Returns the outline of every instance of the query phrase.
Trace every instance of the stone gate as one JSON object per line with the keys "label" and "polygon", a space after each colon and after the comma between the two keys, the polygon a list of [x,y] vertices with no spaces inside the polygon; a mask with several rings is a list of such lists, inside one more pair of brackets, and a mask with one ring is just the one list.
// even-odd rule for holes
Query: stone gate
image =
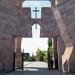
{"label": "stone gate", "polygon": [[[41,27],[41,37],[52,37],[58,41],[54,42],[56,41],[53,42],[57,43],[58,58],[59,70],[62,70],[64,72],[75,72],[75,49],[74,51],[75,47],[75,18],[74,14],[75,16],[75,1],[73,0],[51,0],[52,6],[51,8],[43,8],[42,11],[42,18],[40,19],[31,19],[31,15],[30,11],[31,12],[29,8],[23,8],[22,10],[22,4],[24,0],[1,0],[0,3],[0,71],[4,70],[9,71],[13,70],[14,68],[14,59],[15,45],[15,38],[26,37],[32,37],[32,26],[37,20],[37,22]],[[20,45],[16,44],[17,45],[17,49],[20,50],[21,48],[20,49]],[[56,49],[57,48],[53,49],[56,50]],[[18,38],[17,40],[19,40]],[[18,41],[16,42],[18,43]]]}

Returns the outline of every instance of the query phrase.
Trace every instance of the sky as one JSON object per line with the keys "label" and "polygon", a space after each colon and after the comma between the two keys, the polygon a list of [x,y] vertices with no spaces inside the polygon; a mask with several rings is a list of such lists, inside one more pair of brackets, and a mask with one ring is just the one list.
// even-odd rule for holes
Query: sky
{"label": "sky", "polygon": [[22,41],[22,46],[21,46],[23,51],[24,48],[24,53],[30,53],[31,56],[33,52],[34,55],[36,55],[36,52],[38,48],[42,50],[47,51],[48,46],[47,42],[47,38],[23,38]]}
{"label": "sky", "polygon": [[[40,38],[40,32],[41,28],[39,24],[34,24],[32,27],[32,38],[22,38],[22,42],[21,49],[22,51],[24,48],[24,53],[30,53],[31,56],[33,54],[36,55],[36,51],[39,47],[39,49],[47,51],[48,47],[48,38]],[[39,18],[41,19],[42,8],[47,7],[51,7],[51,5],[50,1],[46,0],[42,0],[38,1],[40,0],[36,1],[32,1],[30,0],[28,1],[24,1],[22,5],[22,8],[31,8],[31,18],[35,18],[34,19],[36,18],[35,15],[36,13],[32,10],[36,10],[35,9],[36,6],[38,11],[39,9],[39,12],[37,12],[37,18]],[[37,29],[36,27],[37,25]]]}

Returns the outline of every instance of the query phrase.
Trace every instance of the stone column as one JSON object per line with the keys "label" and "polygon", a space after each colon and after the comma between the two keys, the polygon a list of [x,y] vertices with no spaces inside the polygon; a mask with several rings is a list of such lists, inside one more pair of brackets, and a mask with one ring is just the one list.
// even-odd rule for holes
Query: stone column
{"label": "stone column", "polygon": [[13,37],[9,35],[10,36],[6,35],[8,36],[2,37],[4,36],[0,37],[0,72],[6,72],[10,71],[14,69],[13,67],[14,63],[14,46],[15,48],[14,42],[14,38]]}
{"label": "stone column", "polygon": [[20,37],[16,37],[15,40],[15,67],[18,68],[22,69],[22,61],[21,48],[21,38]]}
{"label": "stone column", "polygon": [[53,59],[54,63],[53,61],[53,67],[57,69],[58,69],[58,58],[57,45],[57,38],[55,37],[52,38],[52,43],[53,55]]}

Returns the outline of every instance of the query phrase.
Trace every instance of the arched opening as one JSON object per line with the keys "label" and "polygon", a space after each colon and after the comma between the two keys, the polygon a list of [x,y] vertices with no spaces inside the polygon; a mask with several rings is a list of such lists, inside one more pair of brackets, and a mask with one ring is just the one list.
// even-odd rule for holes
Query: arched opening
{"label": "arched opening", "polygon": [[38,23],[34,23],[36,24],[32,25],[32,37],[35,38],[33,37],[40,38],[40,32],[41,28],[39,24]]}
{"label": "arched opening", "polygon": [[34,23],[32,26],[32,38],[24,38],[26,37],[22,38],[22,45],[21,46],[23,54],[23,70],[27,71],[26,70],[32,71],[30,70],[34,71],[35,69],[36,71],[40,71],[40,69],[44,69],[48,68],[48,67],[47,63],[44,62],[47,62],[47,51],[48,47],[47,49],[48,45],[47,43],[48,39],[46,36],[46,38],[42,37],[44,38],[40,38],[40,32],[41,28],[39,24],[38,23]]}
{"label": "arched opening", "polygon": [[[24,1],[22,5],[22,8],[31,8],[31,19],[35,19],[36,20],[36,23],[34,25],[32,25],[32,36],[33,38],[39,38],[42,39],[42,38],[40,38],[40,30],[41,30],[41,28],[40,25],[37,23],[37,19],[40,19],[41,20],[41,14],[43,13],[41,12],[42,8],[47,7],[49,8],[51,7],[51,2],[47,0],[47,1]],[[50,61],[52,59],[53,68],[55,68],[56,67],[57,69],[58,65],[57,64],[58,64],[58,57],[56,57],[59,54],[57,53],[57,49],[56,48],[57,48],[57,45],[56,45],[57,41],[54,41],[54,38],[53,38],[53,42],[52,42],[52,37],[51,37],[51,43],[53,44],[50,46],[50,49],[49,49],[50,51],[46,50],[46,54],[48,56],[48,58],[46,62],[48,63],[48,67],[46,67],[50,69],[51,68],[51,64]],[[20,64],[22,63],[22,65],[21,64],[22,68],[26,65],[24,64],[24,56],[25,56],[25,53],[24,53],[25,52],[23,48],[22,49],[20,53],[22,52],[22,60],[19,60],[22,61]],[[29,56],[29,54],[27,53],[27,56]],[[23,37],[20,38],[23,39]],[[48,39],[49,37],[46,38]],[[40,4],[39,6],[38,4]],[[34,7],[33,4],[34,4]],[[37,40],[37,39],[34,39]],[[21,45],[20,48],[21,48]],[[39,47],[38,50],[39,50]],[[52,45],[54,45],[52,46]],[[50,52],[52,52],[50,53]],[[49,53],[47,54],[47,53]],[[41,4],[42,3],[42,4]],[[24,37],[25,38],[25,37]],[[30,39],[30,38],[29,38]],[[47,41],[47,40],[46,40]],[[48,44],[48,43],[47,43]],[[53,49],[52,48],[53,48]],[[55,51],[55,52],[54,51]],[[53,53],[54,52],[54,53]],[[18,61],[19,62],[19,61]],[[56,65],[55,64],[56,64]],[[19,65],[20,66],[20,65]],[[47,65],[46,65],[47,66]],[[57,65],[57,66],[56,65]]]}
{"label": "arched opening", "polygon": [[[16,61],[15,64],[17,65],[17,69],[18,68],[22,69],[21,68],[26,71],[27,70],[29,70],[30,72],[31,68],[34,72],[35,69],[33,68],[37,68],[37,66],[39,71],[39,68],[48,69],[46,68],[51,69],[51,67],[54,68],[58,69],[58,59],[57,44],[57,38],[47,37],[40,38],[40,32],[41,28],[39,24],[37,23],[36,23],[32,25],[32,38],[24,38],[26,37],[14,38],[18,40],[17,41],[16,46],[17,44],[16,49],[16,56],[17,56],[15,60]],[[40,58],[41,54],[37,54],[40,52],[38,51],[43,52],[44,56],[43,54],[42,57],[41,56]],[[54,66],[51,66],[51,62],[52,64]],[[43,49],[42,50],[41,47],[42,46]],[[42,60],[43,63],[41,63]],[[35,65],[36,63],[37,65],[38,66]],[[44,49],[45,48],[46,46],[46,49]],[[28,46],[28,50],[27,48]],[[38,61],[40,62],[37,62]],[[32,64],[33,63],[35,64]],[[41,66],[42,65],[44,66]]]}

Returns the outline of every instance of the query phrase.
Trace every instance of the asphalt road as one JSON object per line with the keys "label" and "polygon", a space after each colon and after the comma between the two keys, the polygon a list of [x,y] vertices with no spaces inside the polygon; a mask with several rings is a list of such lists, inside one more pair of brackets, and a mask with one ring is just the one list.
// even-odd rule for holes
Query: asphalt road
{"label": "asphalt road", "polygon": [[[48,70],[48,68],[47,68],[47,63],[44,62],[24,62],[24,70],[17,70],[13,72],[7,73],[6,74],[3,74],[3,75],[73,75],[73,74],[65,74],[61,72],[56,70]],[[2,75],[2,74],[1,75]]]}

